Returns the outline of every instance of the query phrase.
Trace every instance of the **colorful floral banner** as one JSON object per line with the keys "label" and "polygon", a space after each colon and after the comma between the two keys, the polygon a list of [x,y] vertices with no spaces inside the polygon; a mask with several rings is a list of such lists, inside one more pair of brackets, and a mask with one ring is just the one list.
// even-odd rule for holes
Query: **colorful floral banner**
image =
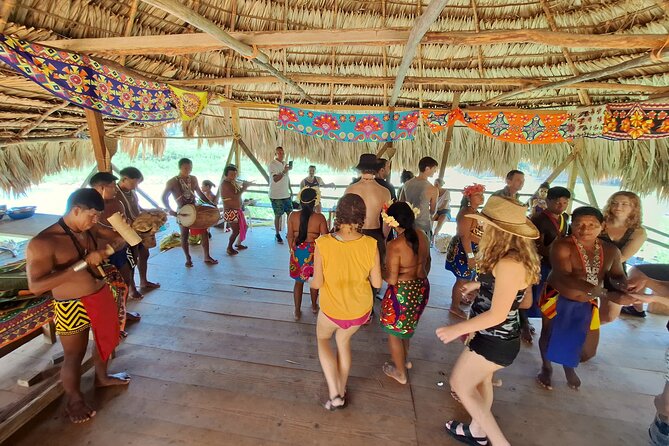
{"label": "colorful floral banner", "polygon": [[290,130],[307,135],[344,142],[383,142],[413,139],[418,124],[419,112],[415,111],[375,114],[343,114],[313,111],[304,109],[289,107],[280,107],[277,126],[280,129]]}
{"label": "colorful floral banner", "polygon": [[574,125],[570,119],[570,114],[565,112],[556,113],[551,112],[515,111],[468,111],[460,109],[450,111],[439,112],[429,111],[423,111],[422,115],[434,134],[459,121],[475,131],[491,137],[505,141],[526,144],[542,144],[563,142],[573,137]]}
{"label": "colorful floral banner", "polygon": [[607,104],[604,116],[603,130],[601,136],[604,138],[618,140],[646,140],[664,138],[669,137],[669,104],[653,103],[626,103],[622,104]]}
{"label": "colorful floral banner", "polygon": [[193,119],[206,105],[206,93],[191,92],[175,89],[171,90],[167,84],[133,77],[124,72],[98,62],[87,56],[43,46],[0,34],[0,59],[21,74],[62,99],[119,119],[138,121],[162,121],[178,119]]}

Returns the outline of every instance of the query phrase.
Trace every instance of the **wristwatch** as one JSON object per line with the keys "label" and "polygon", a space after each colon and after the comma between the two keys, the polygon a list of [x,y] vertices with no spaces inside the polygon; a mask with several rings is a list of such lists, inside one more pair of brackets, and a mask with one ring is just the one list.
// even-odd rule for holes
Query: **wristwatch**
{"label": "wristwatch", "polygon": [[475,254],[472,252],[468,253],[467,252],[467,257],[468,259],[472,259],[475,258]]}

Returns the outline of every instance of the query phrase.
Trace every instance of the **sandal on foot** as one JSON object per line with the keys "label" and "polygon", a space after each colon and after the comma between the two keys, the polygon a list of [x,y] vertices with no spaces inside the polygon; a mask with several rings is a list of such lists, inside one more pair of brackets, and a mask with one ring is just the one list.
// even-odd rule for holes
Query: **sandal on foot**
{"label": "sandal on foot", "polygon": [[235,247],[239,250],[243,250],[248,249],[248,246],[241,244],[236,244]]}
{"label": "sandal on foot", "polygon": [[[324,408],[329,411],[334,411],[338,409],[342,409],[346,407],[346,402],[344,398],[340,396],[337,396],[331,399],[330,399],[324,404]],[[334,404],[339,400],[343,403],[338,405]]]}
{"label": "sandal on foot", "polygon": [[240,253],[236,250],[231,248],[228,248],[226,251],[227,254],[231,256],[233,256],[238,254]]}
{"label": "sandal on foot", "polygon": [[191,260],[187,260],[185,263],[185,267],[189,268],[193,267],[193,262]]}
{"label": "sandal on foot", "polygon": [[[463,443],[473,446],[488,446],[490,443],[488,437],[474,437],[472,434],[468,425],[453,420],[446,423],[445,428],[446,432],[452,437],[457,440]],[[461,426],[463,434],[459,434],[456,429]]]}
{"label": "sandal on foot", "polygon": [[219,263],[218,260],[211,258],[212,259],[208,259],[204,260],[204,263],[210,265],[217,265]]}

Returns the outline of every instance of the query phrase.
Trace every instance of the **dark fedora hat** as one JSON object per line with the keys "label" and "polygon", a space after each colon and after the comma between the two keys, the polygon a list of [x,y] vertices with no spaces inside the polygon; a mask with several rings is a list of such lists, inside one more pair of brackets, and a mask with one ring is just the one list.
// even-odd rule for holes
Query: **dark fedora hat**
{"label": "dark fedora hat", "polygon": [[374,153],[370,153],[360,155],[359,162],[355,168],[360,171],[371,170],[378,171],[385,163],[384,161],[380,161]]}

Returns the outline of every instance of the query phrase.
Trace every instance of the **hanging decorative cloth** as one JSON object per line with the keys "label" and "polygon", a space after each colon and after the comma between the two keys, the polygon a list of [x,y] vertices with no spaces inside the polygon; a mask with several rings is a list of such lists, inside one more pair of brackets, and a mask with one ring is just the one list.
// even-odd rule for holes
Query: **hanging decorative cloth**
{"label": "hanging decorative cloth", "polygon": [[17,39],[0,34],[0,60],[22,75],[36,83],[54,95],[72,103],[119,119],[135,121],[165,121],[183,118],[191,119],[199,114],[206,104],[206,93],[196,92],[188,92],[171,87],[164,83],[134,77],[130,74],[99,62],[87,56]]}
{"label": "hanging decorative cloth", "polygon": [[622,103],[620,104],[607,104],[605,114],[604,112],[602,137],[615,140],[646,140],[664,138],[669,137],[669,104],[655,103]]}
{"label": "hanging decorative cloth", "polygon": [[384,142],[413,139],[420,115],[418,111],[372,114],[366,113],[362,114],[348,113],[344,114],[314,111],[300,108],[281,106],[279,112],[277,127],[283,130],[289,130],[306,135],[343,142]]}

